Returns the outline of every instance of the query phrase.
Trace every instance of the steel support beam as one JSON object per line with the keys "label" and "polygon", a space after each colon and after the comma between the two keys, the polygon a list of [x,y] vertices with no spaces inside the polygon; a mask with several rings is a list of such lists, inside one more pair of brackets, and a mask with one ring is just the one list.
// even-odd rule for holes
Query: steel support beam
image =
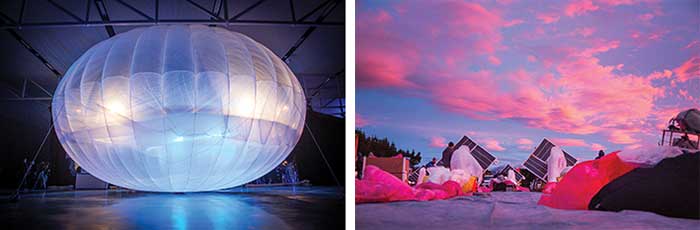
{"label": "steel support beam", "polygon": [[133,11],[134,12],[149,20],[153,20],[155,19],[151,17],[134,7],[127,3],[122,0],[116,0],[117,2]]}
{"label": "steel support beam", "polygon": [[23,98],[4,98],[0,99],[2,101],[50,101],[53,99],[50,97],[25,97]]}
{"label": "steel support beam", "polygon": [[263,26],[303,26],[326,27],[340,27],[344,26],[344,23],[336,22],[326,22],[322,23],[308,22],[277,21],[267,20],[238,20],[225,22],[220,21],[193,19],[177,19],[175,20],[159,20],[155,21],[145,20],[125,20],[105,22],[99,21],[91,21],[82,23],[74,22],[52,22],[34,23],[12,24],[5,24],[0,27],[0,29],[33,29],[50,28],[73,27],[89,27],[112,26],[148,26],[162,24],[210,24],[227,26],[225,25],[234,25],[238,26],[242,25]]}
{"label": "steel support beam", "polygon": [[63,75],[57,70],[56,70],[54,66],[50,64],[46,58],[44,57],[25,40],[14,30],[10,29],[4,29],[14,38],[26,49],[36,57],[55,75],[60,78]]}
{"label": "steel support beam", "polygon": [[233,17],[234,18],[228,19],[234,21],[241,17],[242,16],[247,13],[261,4],[267,0],[260,0],[258,1],[247,8],[245,9],[241,12]]}
{"label": "steel support beam", "polygon": [[332,98],[325,104],[320,108],[325,108],[329,107],[331,103],[339,99],[342,99],[339,97],[336,97]]}
{"label": "steel support beam", "polygon": [[155,0],[155,24],[158,24],[160,22],[159,15],[159,0]]}
{"label": "steel support beam", "polygon": [[316,87],[311,90],[315,90],[313,94],[311,94],[311,97],[316,96],[324,86],[328,84],[330,81],[343,75],[344,75],[344,70],[342,70],[336,73],[332,76],[327,77],[323,82]]}
{"label": "steel support beam", "polygon": [[[103,0],[94,0],[94,3],[103,22],[110,22],[109,16],[107,11],[106,6]],[[112,25],[105,25],[105,28],[110,38],[111,37],[112,37],[116,35],[116,34]]]}
{"label": "steel support beam", "polygon": [[81,18],[74,14],[64,7],[57,3],[52,0],[48,0],[48,2],[66,14],[70,16],[74,19],[79,22],[83,22],[83,20]]}
{"label": "steel support beam", "polygon": [[328,4],[334,0],[326,0],[326,1],[315,8],[310,12],[306,14],[299,19],[298,21],[304,21],[308,18],[314,14],[319,10],[324,7]]}
{"label": "steel support beam", "polygon": [[[282,60],[286,62],[286,61],[303,43],[315,30],[317,28],[314,26],[312,26],[308,28],[307,29],[302,35],[294,44],[285,54],[282,58]],[[315,23],[320,23],[334,10],[337,5],[339,5],[340,0],[337,0],[333,2],[329,6],[325,8],[322,14],[316,19]]]}
{"label": "steel support beam", "polygon": [[208,10],[202,6],[195,2],[191,0],[185,0],[189,3],[194,6],[201,11],[205,13],[216,20],[217,21],[225,21],[213,12]]}
{"label": "steel support beam", "polygon": [[292,21],[297,21],[296,18],[296,14],[294,6],[293,0],[289,0],[289,2],[291,14]]}
{"label": "steel support beam", "polygon": [[23,0],[22,2],[21,9],[19,16],[18,22],[20,23],[18,24],[22,24],[23,23],[24,15],[24,14],[26,10],[26,4],[27,0]]}
{"label": "steel support beam", "polygon": [[38,88],[43,92],[49,96],[51,97],[54,95],[42,86],[36,82],[32,80],[28,79],[28,81]]}

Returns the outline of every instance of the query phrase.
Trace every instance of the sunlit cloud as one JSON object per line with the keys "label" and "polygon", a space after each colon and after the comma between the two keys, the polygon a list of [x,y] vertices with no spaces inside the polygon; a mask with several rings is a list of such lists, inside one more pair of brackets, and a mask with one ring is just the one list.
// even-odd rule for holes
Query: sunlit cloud
{"label": "sunlit cloud", "polygon": [[[479,134],[489,129],[483,123],[504,122],[528,133],[507,139],[486,135],[481,136],[489,150],[504,152],[531,150],[534,144],[525,142],[547,137],[575,150],[621,149],[625,147],[657,142],[658,131],[667,125],[668,119],[682,110],[700,104],[700,93],[694,87],[700,86],[700,39],[700,32],[695,29],[700,20],[700,15],[690,10],[693,6],[649,0],[575,0],[536,4],[520,1],[404,1],[385,3],[364,2],[357,12],[357,90],[370,90],[388,97],[405,97],[427,104],[429,108],[418,108],[409,103],[397,105],[407,112],[399,114],[404,121],[401,125],[429,129],[419,124],[432,117],[413,120],[413,109],[425,109],[440,119],[432,122],[455,126],[464,125]],[[435,128],[435,133],[419,134],[423,147],[439,149],[433,139],[426,141],[426,137],[451,137]],[[452,116],[463,118],[460,122],[444,119]],[[393,129],[381,130],[385,133],[399,133]],[[360,110],[364,101],[357,101]],[[375,111],[360,111],[369,114]]]}
{"label": "sunlit cloud", "polygon": [[431,137],[429,146],[439,148],[443,148],[447,146],[445,138],[441,137]]}

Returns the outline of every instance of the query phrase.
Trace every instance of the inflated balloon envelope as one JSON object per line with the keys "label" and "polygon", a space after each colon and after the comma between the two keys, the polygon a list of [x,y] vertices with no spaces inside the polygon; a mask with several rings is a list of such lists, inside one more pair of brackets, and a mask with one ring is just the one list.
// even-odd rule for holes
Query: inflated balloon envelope
{"label": "inflated balloon envelope", "polygon": [[58,85],[52,104],[53,118],[57,135],[68,155],[92,175],[109,183],[136,190],[174,192],[209,191],[237,186],[253,180],[274,169],[293,149],[301,134],[306,110],[304,93],[298,81],[286,64],[266,47],[242,34],[216,27],[178,25],[140,28],[123,33],[97,44],[84,53],[70,68]]}

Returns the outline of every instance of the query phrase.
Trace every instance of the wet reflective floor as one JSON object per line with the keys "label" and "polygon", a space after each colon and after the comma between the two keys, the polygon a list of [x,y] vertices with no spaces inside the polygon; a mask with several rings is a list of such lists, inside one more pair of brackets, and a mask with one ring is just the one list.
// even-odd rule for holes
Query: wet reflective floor
{"label": "wet reflective floor", "polygon": [[40,194],[24,195],[18,202],[12,203],[5,196],[0,204],[0,229],[187,229],[344,229],[344,201],[342,189],[333,187],[269,187],[267,188],[238,188],[225,191],[200,193],[189,193],[181,194],[134,192],[123,190],[102,190],[55,192]]}

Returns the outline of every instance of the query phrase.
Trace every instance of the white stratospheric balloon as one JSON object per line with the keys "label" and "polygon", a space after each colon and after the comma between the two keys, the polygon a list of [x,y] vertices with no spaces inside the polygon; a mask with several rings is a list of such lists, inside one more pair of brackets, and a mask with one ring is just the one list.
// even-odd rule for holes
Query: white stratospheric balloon
{"label": "white stratospheric balloon", "polygon": [[246,36],[223,28],[189,25],[173,25],[133,29],[101,42],[86,51],[69,69],[58,85],[52,103],[52,110],[56,133],[69,156],[88,172],[106,182],[131,189],[145,191],[180,192],[207,191],[233,187],[249,182],[269,172],[285,159],[298,141],[304,125],[306,108],[304,92],[295,76],[285,63],[266,47]]}

